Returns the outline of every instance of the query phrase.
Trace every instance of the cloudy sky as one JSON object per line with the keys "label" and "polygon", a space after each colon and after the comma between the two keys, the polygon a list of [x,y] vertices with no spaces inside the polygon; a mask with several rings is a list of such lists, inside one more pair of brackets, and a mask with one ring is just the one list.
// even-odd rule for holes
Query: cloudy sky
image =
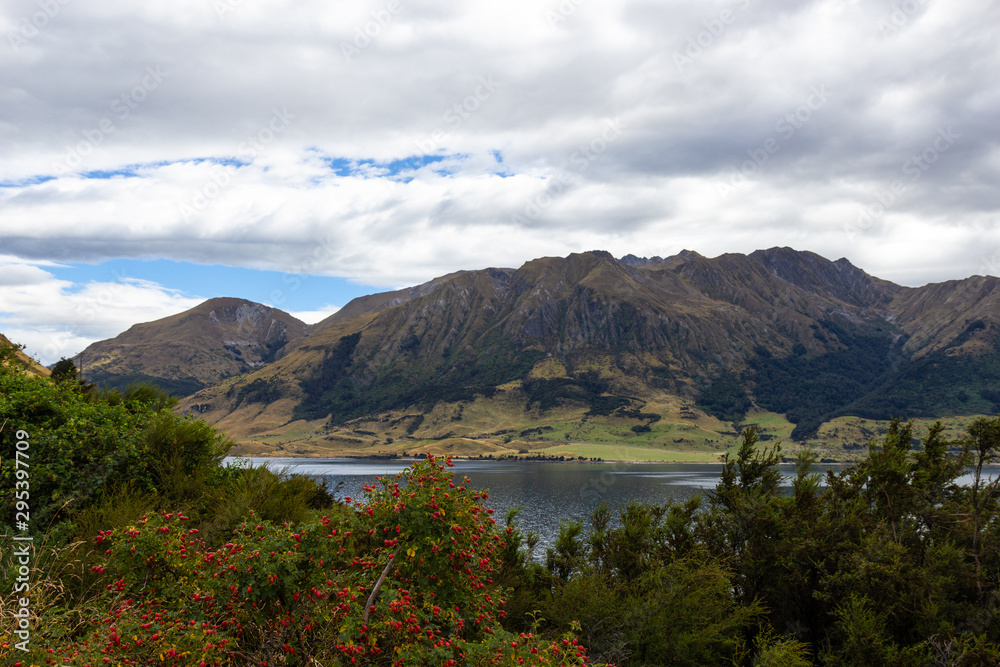
{"label": "cloudy sky", "polygon": [[458,269],[519,265],[532,258],[589,250],[667,256],[687,248],[709,256],[781,245],[848,259],[870,273],[909,286],[1000,271],[1000,39],[1000,4],[990,0],[508,0],[504,2],[249,0],[0,0],[0,330],[47,364],[137,323],[179,312],[215,295],[250,297],[315,321],[358,295],[419,283]]}

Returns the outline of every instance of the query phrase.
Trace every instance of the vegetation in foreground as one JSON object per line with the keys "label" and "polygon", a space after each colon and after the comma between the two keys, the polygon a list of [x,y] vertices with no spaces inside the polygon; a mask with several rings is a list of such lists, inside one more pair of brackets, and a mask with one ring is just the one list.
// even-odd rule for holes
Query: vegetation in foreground
{"label": "vegetation in foreground", "polygon": [[[3,493],[0,661],[5,665],[122,665],[519,664],[583,665],[587,655],[575,638],[504,630],[502,591],[494,580],[510,531],[500,530],[482,503],[487,496],[456,482],[443,462],[429,460],[412,467],[400,480],[385,480],[364,499],[336,502],[312,478],[277,475],[265,469],[220,466],[229,444],[204,422],[174,415],[162,394],[146,388],[100,393],[68,372],[53,381],[27,375],[12,365],[0,364],[0,475]],[[23,536],[32,536],[29,589],[17,591],[21,559],[9,557]],[[18,442],[27,442],[28,468],[17,465]],[[30,511],[30,531],[17,524],[16,511]],[[28,644],[18,632],[30,628]]]}
{"label": "vegetation in foreground", "polygon": [[[513,515],[499,527],[485,506],[488,496],[451,477],[446,462],[430,459],[368,488],[365,498],[336,501],[308,478],[280,476],[262,469],[220,467],[228,442],[202,422],[176,417],[162,396],[147,389],[101,393],[72,376],[32,378],[0,362],[0,480],[3,502],[0,658],[5,664],[322,665],[582,665],[997,665],[1000,661],[999,481],[987,479],[985,468],[1000,452],[1000,419],[973,420],[961,441],[949,440],[934,426],[914,452],[911,426],[897,421],[859,464],[824,480],[810,472],[811,454],[800,454],[791,494],[780,489],[780,447],[762,447],[755,428],[746,429],[739,451],[728,458],[719,484],[706,498],[665,506],[600,507],[585,537],[582,523],[566,523],[541,564],[530,557],[535,538],[519,533]],[[28,433],[32,548],[29,653],[19,651],[15,562],[10,561],[15,531],[17,430]]]}

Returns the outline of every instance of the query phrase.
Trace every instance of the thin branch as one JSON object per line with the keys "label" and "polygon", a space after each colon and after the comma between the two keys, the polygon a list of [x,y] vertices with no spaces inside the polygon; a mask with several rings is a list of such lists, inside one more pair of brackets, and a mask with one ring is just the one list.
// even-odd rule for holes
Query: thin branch
{"label": "thin branch", "polygon": [[371,607],[390,569],[394,564],[403,546],[400,546],[390,557],[390,559],[383,570],[370,595],[366,602],[362,623],[367,623]]}

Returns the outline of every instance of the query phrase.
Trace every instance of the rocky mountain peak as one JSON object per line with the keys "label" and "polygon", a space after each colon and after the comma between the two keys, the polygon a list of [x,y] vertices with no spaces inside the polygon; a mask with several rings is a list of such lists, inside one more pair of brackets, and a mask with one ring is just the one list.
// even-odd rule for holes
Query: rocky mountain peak
{"label": "rocky mountain peak", "polygon": [[855,266],[844,257],[833,262],[815,253],[795,250],[788,247],[775,247],[769,249],[755,251],[748,256],[759,262],[777,277],[810,293],[836,299],[855,306],[870,308],[886,308],[901,288],[890,282],[874,278]]}
{"label": "rocky mountain peak", "polygon": [[642,266],[651,264],[664,262],[663,258],[659,256],[648,257],[638,257],[633,254],[628,254],[618,260],[621,263],[630,266]]}
{"label": "rocky mountain peak", "polygon": [[125,386],[133,382],[153,383],[179,394],[188,394],[232,376],[260,367],[278,358],[285,347],[304,338],[308,331],[307,325],[284,311],[244,299],[221,297],[207,300],[188,311],[152,322],[137,324],[115,338],[92,344],[83,352],[88,378],[109,386]]}

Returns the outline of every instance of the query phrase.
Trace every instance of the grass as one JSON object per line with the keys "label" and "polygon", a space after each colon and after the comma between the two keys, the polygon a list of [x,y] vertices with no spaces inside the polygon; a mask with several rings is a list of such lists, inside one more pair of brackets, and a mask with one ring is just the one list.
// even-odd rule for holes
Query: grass
{"label": "grass", "polygon": [[757,411],[748,414],[744,420],[743,425],[756,425],[759,433],[770,435],[774,438],[787,442],[791,440],[791,433],[795,426],[782,415],[776,413]]}
{"label": "grass", "polygon": [[[721,421],[699,410],[682,397],[663,394],[652,397],[644,404],[636,403],[641,412],[660,415],[658,422],[613,415],[603,416],[587,415],[587,406],[563,405],[544,412],[525,409],[526,398],[518,383],[508,383],[489,399],[482,397],[457,403],[439,403],[428,411],[414,407],[361,418],[329,430],[325,420],[280,422],[277,412],[257,415],[251,435],[245,430],[232,454],[294,456],[369,456],[431,454],[449,454],[455,456],[515,455],[521,450],[545,455],[644,461],[715,461],[719,452],[734,451],[740,440],[738,429],[754,423],[765,445],[781,443],[783,456],[793,457],[802,448],[810,448],[826,460],[851,461],[863,456],[869,441],[881,439],[890,423],[845,416],[822,425],[816,437],[805,443],[794,443],[790,437],[794,425],[781,414],[760,411],[748,414],[741,425]],[[949,437],[960,437],[974,416],[944,419]],[[920,438],[934,420],[916,420],[915,434]],[[537,370],[553,375],[561,371],[554,363]],[[649,425],[649,432],[632,431],[633,426]]]}
{"label": "grass", "polygon": [[[886,420],[874,420],[848,416],[834,419],[822,425],[815,439],[810,440],[808,444],[819,451],[843,452],[845,449],[856,454],[851,458],[857,458],[867,452],[867,444],[872,441],[879,442],[888,430],[890,422]],[[973,415],[943,418],[940,420],[945,426],[944,436],[953,440],[965,437],[967,426],[977,418],[985,417],[989,418],[993,415]],[[914,419],[914,437],[922,439],[936,419]]]}
{"label": "grass", "polygon": [[711,463],[720,461],[719,453],[707,452],[679,451],[633,446],[592,444],[588,443],[575,443],[566,445],[558,445],[543,449],[529,450],[531,454],[542,453],[548,456],[566,456],[571,457],[598,458],[609,460],[659,462],[702,462]]}

